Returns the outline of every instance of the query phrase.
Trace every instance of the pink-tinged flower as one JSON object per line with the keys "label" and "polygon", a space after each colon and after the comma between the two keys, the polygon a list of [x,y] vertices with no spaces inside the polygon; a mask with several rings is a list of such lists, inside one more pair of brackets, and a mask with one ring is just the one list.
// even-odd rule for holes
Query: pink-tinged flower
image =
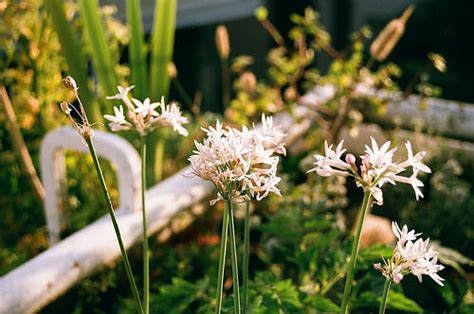
{"label": "pink-tinged flower", "polygon": [[142,102],[134,98],[132,100],[136,107],[133,111],[137,114],[139,114],[144,118],[145,118],[149,115],[155,117],[159,116],[160,115],[155,109],[162,103],[154,102],[156,103],[151,103],[149,98],[147,98]]}
{"label": "pink-tinged flower", "polygon": [[395,166],[399,169],[403,169],[411,166],[413,169],[414,174],[419,172],[419,171],[427,173],[431,173],[431,169],[420,161],[425,157],[426,153],[425,151],[418,152],[417,154],[413,155],[412,147],[410,141],[408,141],[404,144],[407,150],[407,154],[408,156],[407,160]]}
{"label": "pink-tinged flower", "polygon": [[115,99],[123,101],[126,105],[128,109],[133,111],[134,108],[129,98],[128,99],[128,94],[134,87],[134,85],[133,85],[129,87],[116,86],[119,92],[118,94],[112,96],[108,96],[105,98],[111,100]]}
{"label": "pink-tinged flower", "polygon": [[160,104],[161,111],[162,113],[158,116],[157,121],[159,121],[162,125],[169,126],[173,127],[173,130],[178,132],[180,135],[187,136],[189,132],[181,125],[188,123],[188,119],[182,116],[182,113],[178,106],[174,103],[170,105],[164,105],[164,98],[162,97]]}
{"label": "pink-tinged flower", "polygon": [[392,229],[398,240],[391,259],[385,262],[383,267],[380,263],[374,264],[374,268],[379,271],[388,279],[398,284],[403,278],[403,276],[410,273],[417,277],[420,282],[422,282],[422,275],[430,276],[437,284],[443,286],[444,279],[438,275],[438,272],[445,268],[442,264],[437,264],[438,258],[438,253],[429,244],[429,239],[424,240],[416,237],[421,234],[414,231],[408,231],[406,224],[401,230],[396,222],[392,222]]}
{"label": "pink-tinged flower", "polygon": [[388,167],[392,165],[392,159],[395,152],[397,148],[389,149],[391,142],[389,141],[385,143],[379,148],[377,143],[373,137],[371,137],[371,147],[365,144],[365,151],[368,156],[368,160],[373,169],[377,176],[378,175],[382,174]]}
{"label": "pink-tinged flower", "polygon": [[[119,93],[115,95],[107,97],[107,99],[118,99],[125,103],[128,110],[127,115],[130,122],[126,121],[122,108],[118,109],[114,109],[116,115],[104,115],[107,120],[111,121],[110,126],[113,131],[128,130],[133,126],[138,133],[143,136],[151,132],[156,128],[160,126],[171,127],[181,135],[187,136],[188,132],[182,125],[188,122],[187,118],[182,116],[182,113],[176,104],[165,105],[163,96],[160,102],[152,102],[147,97],[143,102],[134,98],[130,101],[128,94],[133,88],[133,86],[126,88],[118,86]],[[157,112],[157,108],[161,109],[161,113]]]}
{"label": "pink-tinged flower", "polygon": [[[315,167],[307,172],[315,171],[320,176],[327,177],[335,175],[342,176],[354,176],[357,186],[369,190],[376,204],[383,205],[383,199],[382,186],[386,183],[396,184],[397,182],[411,185],[415,193],[416,200],[424,196],[420,188],[423,187],[423,183],[417,178],[418,172],[431,172],[429,168],[421,162],[426,152],[413,153],[410,142],[406,143],[408,159],[401,163],[394,162],[393,159],[396,148],[391,149],[389,141],[379,147],[375,139],[371,137],[371,145],[365,145],[365,154],[361,156],[360,172],[358,172],[355,156],[348,154],[345,157],[345,162],[341,159],[346,150],[342,148],[342,140],[338,145],[334,151],[325,140],[324,147],[325,155],[315,155]],[[412,167],[412,174],[408,177],[401,174],[409,167]]]}
{"label": "pink-tinged flower", "polygon": [[109,125],[112,131],[116,132],[117,131],[128,130],[133,126],[129,122],[125,120],[125,118],[122,106],[116,107],[118,106],[114,106],[114,111],[115,115],[107,115],[109,114],[104,115],[104,118],[110,121]]}
{"label": "pink-tinged flower", "polygon": [[343,154],[347,150],[342,148],[343,144],[343,140],[337,145],[336,150],[332,149],[333,145],[328,146],[327,140],[324,143],[324,151],[325,155],[316,155],[314,156],[316,160],[315,165],[316,166],[308,171],[309,172],[315,171],[319,175],[324,177],[328,177],[333,175],[346,176],[352,175],[348,170],[351,169],[351,165],[345,162],[341,159]]}
{"label": "pink-tinged flower", "polygon": [[414,230],[408,231],[408,227],[405,225],[400,229],[399,224],[398,226],[397,222],[392,222],[392,230],[394,234],[398,240],[398,244],[400,245],[404,245],[408,241],[413,241],[422,233],[415,233],[415,231]]}
{"label": "pink-tinged flower", "polygon": [[278,156],[274,156],[275,151],[264,146],[264,136],[254,129],[250,130],[244,126],[241,130],[230,128],[223,128],[221,123],[217,121],[216,126],[203,129],[207,136],[202,143],[195,142],[196,149],[189,159],[191,166],[191,173],[196,176],[209,181],[215,186],[218,192],[218,198],[211,203],[222,199],[227,200],[254,197],[258,200],[265,198],[270,193],[281,195],[277,185],[281,179],[277,175]]}

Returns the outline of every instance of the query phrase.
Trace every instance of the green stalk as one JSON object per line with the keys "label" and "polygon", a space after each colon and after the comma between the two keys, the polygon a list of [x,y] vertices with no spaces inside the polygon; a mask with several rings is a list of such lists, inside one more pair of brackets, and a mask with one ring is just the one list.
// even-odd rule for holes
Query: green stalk
{"label": "green stalk", "polygon": [[144,99],[146,96],[147,86],[146,53],[144,42],[143,28],[141,8],[141,4],[140,1],[132,0],[126,0],[126,10],[128,23],[131,35],[130,37],[129,52],[129,62],[131,70],[132,81],[135,86],[135,94],[137,99]]}
{"label": "green stalk", "polygon": [[95,168],[101,182],[101,187],[107,202],[107,206],[112,222],[120,249],[123,263],[125,267],[126,272],[133,294],[139,313],[144,313],[140,300],[140,297],[138,291],[131,268],[125,248],[123,243],[122,238],[118,224],[116,219],[115,214],[110,196],[108,191],[100,164],[97,156],[96,151],[91,138],[84,138],[86,142],[93,160]]}
{"label": "green stalk", "polygon": [[243,273],[242,296],[242,304],[243,314],[247,313],[248,309],[248,291],[249,269],[249,254],[250,232],[250,202],[248,199],[246,203],[246,208],[244,226],[244,241],[243,264]]}
{"label": "green stalk", "polygon": [[385,313],[386,305],[388,298],[389,291],[391,286],[391,280],[387,279],[384,286],[383,294],[379,310],[379,314],[383,314]]}
{"label": "green stalk", "polygon": [[[177,4],[177,0],[157,0],[155,5],[154,20],[152,29],[151,48],[150,75],[149,97],[154,101],[159,100],[163,95],[165,99],[169,92],[170,80],[168,73],[168,65],[172,59],[174,41],[175,27]],[[148,183],[153,184],[157,181],[157,177],[162,177],[162,170],[165,138],[158,132],[153,132],[149,138],[149,150],[148,152],[149,166],[152,171],[148,171]],[[160,165],[158,169],[156,165]]]}
{"label": "green stalk", "polygon": [[220,248],[219,263],[217,281],[216,298],[216,302],[215,313],[220,314],[222,307],[223,286],[225,265],[226,254],[228,234],[229,219],[229,215],[227,213],[230,201],[225,201],[225,207],[223,217]]}
{"label": "green stalk", "polygon": [[100,8],[97,0],[78,0],[82,20],[89,45],[92,51],[92,60],[94,68],[97,74],[99,83],[105,95],[112,95],[116,93],[116,79],[110,50],[106,40],[104,28],[99,16]]}
{"label": "green stalk", "polygon": [[359,212],[356,232],[352,248],[348,271],[346,278],[341,307],[341,313],[344,314],[348,313],[348,308],[353,279],[355,271],[359,248],[362,228],[363,224],[367,211],[369,207],[369,202],[371,195],[370,191],[368,189],[364,191],[364,196],[360,211]]}
{"label": "green stalk", "polygon": [[82,46],[75,37],[71,24],[65,16],[63,2],[59,0],[46,0],[46,7],[52,22],[53,27],[58,36],[61,47],[62,54],[66,62],[69,74],[74,77],[79,86],[81,86],[81,94],[84,101],[86,111],[89,116],[95,122],[101,122],[103,121],[101,112],[99,106],[97,106],[88,87],[88,79],[86,66],[87,62],[85,56]]}
{"label": "green stalk", "polygon": [[237,252],[236,248],[235,231],[232,203],[233,202],[229,201],[229,205],[227,207],[227,214],[229,217],[229,225],[230,229],[229,231],[230,235],[229,236],[231,252],[232,275],[233,283],[234,308],[234,314],[241,314],[240,305],[240,295],[239,286],[238,265]]}
{"label": "green stalk", "polygon": [[143,236],[143,303],[144,313],[147,314],[149,313],[149,295],[150,291],[149,286],[150,285],[149,280],[149,263],[148,244],[147,227],[146,212],[145,201],[146,179],[146,135],[140,137],[141,141],[140,142],[141,168],[141,182],[142,214]]}

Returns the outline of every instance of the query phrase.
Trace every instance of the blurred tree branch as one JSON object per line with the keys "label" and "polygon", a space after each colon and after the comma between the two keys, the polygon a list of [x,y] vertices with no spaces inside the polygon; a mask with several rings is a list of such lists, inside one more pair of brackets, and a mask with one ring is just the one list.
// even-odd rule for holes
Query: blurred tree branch
{"label": "blurred tree branch", "polygon": [[45,193],[43,186],[37,174],[30,155],[23,138],[19,127],[16,118],[12,105],[5,86],[0,85],[0,103],[6,118],[7,124],[7,128],[10,134],[14,148],[18,156],[19,160],[26,175],[31,184],[36,195],[41,202],[44,203]]}

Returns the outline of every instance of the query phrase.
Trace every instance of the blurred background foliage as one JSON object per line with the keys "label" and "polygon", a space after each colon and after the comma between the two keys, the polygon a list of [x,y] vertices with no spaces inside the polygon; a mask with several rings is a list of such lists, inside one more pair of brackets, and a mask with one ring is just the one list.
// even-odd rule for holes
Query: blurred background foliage
{"label": "blurred background foliage", "polygon": [[[446,2],[420,1],[398,46],[384,63],[377,63],[370,69],[368,49],[374,38],[392,16],[369,21],[373,29],[363,26],[354,32],[349,16],[350,1],[339,0],[338,26],[323,27],[324,17],[306,6],[313,2],[268,1],[269,10],[260,9],[256,15],[227,23],[230,47],[227,55],[215,47],[215,24],[177,30],[173,66],[160,67],[161,75],[170,76],[170,97],[182,103],[192,121],[188,138],[168,140],[164,159],[161,166],[164,178],[182,168],[195,139],[201,139],[200,126],[206,126],[221,114],[228,123],[237,125],[258,122],[262,113],[290,112],[298,121],[300,111],[314,122],[304,139],[293,145],[290,155],[282,161],[282,198],[273,197],[253,208],[251,256],[251,301],[255,313],[336,311],[341,298],[342,278],[350,240],[351,217],[360,202],[359,195],[343,179],[323,180],[305,174],[308,154],[319,149],[324,138],[336,138],[343,125],[356,133],[367,113],[383,112],[386,99],[366,93],[354,93],[354,84],[364,83],[366,87],[431,96],[443,95],[453,99],[474,102],[467,78],[471,71],[472,41],[466,40],[469,1]],[[442,289],[425,279],[422,290],[416,279],[407,278],[392,291],[388,307],[392,313],[423,312],[472,313],[474,306],[472,283],[474,200],[472,192],[473,167],[471,162],[440,150],[429,161],[434,173],[423,178],[426,198],[416,204],[408,187],[388,189],[384,208],[375,207],[372,213],[403,222],[446,247],[456,250],[446,261],[454,264],[441,274],[448,279]],[[65,60],[58,37],[43,1],[0,1],[0,82],[7,87],[23,135],[36,166],[41,138],[51,129],[68,123],[56,105],[69,96],[59,81],[71,68],[71,60]],[[200,210],[186,229],[169,232],[169,228],[152,239],[153,312],[160,310],[169,313],[205,313],[212,311],[219,238],[218,222],[223,208],[210,211]],[[48,248],[42,205],[35,197],[16,157],[4,118],[1,114],[0,197],[0,276]],[[64,15],[85,60],[78,70],[85,72],[86,82],[80,91],[89,90],[91,106],[100,112],[110,111],[112,104],[103,100],[107,90],[95,65],[93,54],[107,53],[112,61],[112,75],[119,84],[134,84],[131,46],[141,47],[143,63],[151,63],[153,36],[146,30],[131,30],[111,5],[95,10],[103,27],[106,51],[95,48],[79,11],[89,1],[46,1],[64,5]],[[132,306],[122,268],[107,265],[91,278],[84,281],[44,309],[44,313],[83,312],[106,313],[130,313]],[[63,235],[68,235],[103,215],[95,177],[90,177],[92,164],[89,158],[70,151],[67,160],[67,207],[69,223]],[[370,265],[391,252],[389,248],[376,245],[364,248],[356,277],[358,284],[354,294],[354,313],[366,313],[377,309],[383,278]],[[315,86],[335,85],[334,93],[324,101],[299,105],[304,95],[322,93]],[[113,166],[105,162],[107,182],[116,203],[117,193]],[[140,268],[140,247],[130,249],[133,268]],[[255,36],[255,46],[243,39],[250,30]],[[135,31],[144,42],[132,44],[131,33]],[[231,312],[233,296],[228,295],[224,306]],[[341,102],[347,100],[347,109],[341,112]],[[237,230],[242,230],[242,221],[238,219]],[[231,282],[225,282],[225,288],[231,291]],[[174,26],[166,29],[174,35]],[[206,202],[197,206],[208,208]]]}

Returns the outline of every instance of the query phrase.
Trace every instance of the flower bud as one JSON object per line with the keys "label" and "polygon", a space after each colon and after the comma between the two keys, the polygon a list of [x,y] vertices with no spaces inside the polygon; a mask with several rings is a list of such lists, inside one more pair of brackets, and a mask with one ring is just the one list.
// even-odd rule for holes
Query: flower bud
{"label": "flower bud", "polygon": [[373,266],[375,270],[379,271],[383,271],[383,269],[381,265],[381,263],[374,263]]}
{"label": "flower bud", "polygon": [[168,75],[171,79],[173,79],[177,77],[177,69],[174,63],[169,61],[167,69]]}
{"label": "flower bud", "polygon": [[289,87],[285,89],[284,96],[285,100],[290,101],[294,101],[297,96],[297,91],[295,87],[289,86]]}
{"label": "flower bud", "polygon": [[347,154],[345,158],[346,163],[350,165],[353,168],[357,167],[356,166],[355,164],[356,160],[355,156],[352,154]]}
{"label": "flower bud", "polygon": [[394,19],[383,29],[377,37],[372,44],[370,48],[370,52],[373,58],[378,61],[383,61],[390,53],[398,42],[404,31],[406,22],[414,11],[414,6],[412,5],[405,10],[400,18]]}
{"label": "flower bud", "polygon": [[69,89],[75,91],[78,89],[77,85],[75,81],[71,76],[67,76],[63,81],[64,86]]}
{"label": "flower bud", "polygon": [[226,27],[223,25],[219,25],[216,29],[215,37],[217,50],[219,55],[221,59],[228,59],[230,52],[229,36]]}

